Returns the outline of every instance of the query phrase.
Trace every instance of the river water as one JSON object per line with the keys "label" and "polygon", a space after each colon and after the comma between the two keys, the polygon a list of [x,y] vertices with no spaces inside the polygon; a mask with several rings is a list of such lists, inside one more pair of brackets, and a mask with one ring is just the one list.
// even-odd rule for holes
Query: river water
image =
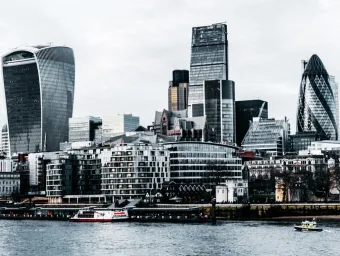
{"label": "river water", "polygon": [[154,223],[77,223],[50,221],[35,221],[25,220],[21,221],[5,220],[0,220],[0,255],[112,255],[116,256],[143,255],[237,255],[295,255],[323,255],[340,255],[340,223],[324,222],[320,224],[325,230],[321,232],[296,232],[293,228],[294,222],[267,222],[263,221],[229,222],[220,222],[215,226],[208,224],[176,224]]}

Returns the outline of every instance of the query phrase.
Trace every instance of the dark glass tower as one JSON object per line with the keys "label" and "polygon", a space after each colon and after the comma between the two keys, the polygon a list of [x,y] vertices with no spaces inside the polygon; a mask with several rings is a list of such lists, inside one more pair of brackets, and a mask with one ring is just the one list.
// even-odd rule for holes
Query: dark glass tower
{"label": "dark glass tower", "polygon": [[55,151],[59,149],[59,143],[68,140],[68,118],[72,117],[74,93],[75,67],[73,50],[67,47],[49,46],[35,46],[27,48],[15,50],[3,56],[2,63],[5,94],[7,113],[10,153],[22,152],[26,153],[46,151]]}
{"label": "dark glass tower", "polygon": [[203,86],[204,81],[209,80],[228,80],[228,50],[227,29],[227,25],[222,23],[199,27],[193,27],[192,32],[191,57],[190,68],[189,105],[188,115],[193,117],[202,115],[204,111],[203,101],[204,97]]}
{"label": "dark glass tower", "polygon": [[168,110],[171,111],[178,111],[187,109],[188,103],[188,98],[189,76],[189,71],[187,70],[174,70],[173,73],[173,80],[169,82],[168,97]]}
{"label": "dark glass tower", "polygon": [[205,81],[203,86],[204,88],[204,114],[206,118],[208,133],[208,140],[215,142],[223,142],[235,143],[235,85],[233,81],[219,80],[211,80],[209,81]]}
{"label": "dark glass tower", "polygon": [[338,128],[337,124],[338,120],[337,113],[337,90],[334,90],[333,86],[330,82],[330,78],[322,62],[318,56],[314,54],[308,62],[303,61],[303,71],[300,88],[297,115],[297,132],[304,132],[313,131],[325,136],[332,140],[338,140]]}
{"label": "dark glass tower", "polygon": [[250,126],[250,123],[253,119],[253,117],[258,117],[264,119],[268,119],[268,104],[266,101],[258,100],[246,100],[244,101],[237,101],[235,102],[236,110],[236,139],[237,145],[241,146],[242,141],[246,134]]}

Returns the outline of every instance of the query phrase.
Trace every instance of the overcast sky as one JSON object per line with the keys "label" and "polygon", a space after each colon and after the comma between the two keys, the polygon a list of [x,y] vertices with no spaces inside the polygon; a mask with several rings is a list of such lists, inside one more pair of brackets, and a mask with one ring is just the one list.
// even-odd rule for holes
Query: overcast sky
{"label": "overcast sky", "polygon": [[[269,102],[269,116],[277,118],[289,117],[293,131],[295,131],[297,98],[301,76],[301,59],[308,59],[314,52],[320,57],[329,73],[340,79],[340,1],[324,0],[218,0],[128,0],[124,1],[108,0],[89,1],[85,0],[31,1],[20,0],[1,1],[0,10],[0,51],[1,55],[20,45],[33,45],[51,42],[55,44],[66,45],[74,49],[76,64],[76,76],[74,116],[92,115],[97,116],[111,115],[119,113],[131,113],[141,117],[141,124],[145,126],[154,120],[154,111],[167,108],[167,94],[168,84],[174,69],[189,69],[190,59],[191,28],[219,22],[227,22],[228,27],[230,79],[236,82],[236,100],[261,99]],[[4,102],[1,102],[2,124],[4,120]]]}

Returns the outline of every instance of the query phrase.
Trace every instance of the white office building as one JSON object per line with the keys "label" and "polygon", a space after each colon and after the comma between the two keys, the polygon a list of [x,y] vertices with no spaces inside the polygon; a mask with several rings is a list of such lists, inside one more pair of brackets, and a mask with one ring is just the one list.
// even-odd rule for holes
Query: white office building
{"label": "white office building", "polygon": [[6,155],[6,157],[10,157],[10,153],[9,140],[9,136],[7,124],[6,124],[2,127],[1,142],[1,151],[5,153]]}
{"label": "white office building", "polygon": [[102,129],[103,137],[106,139],[113,137],[118,134],[135,130],[139,125],[140,123],[140,118],[131,114],[121,114],[123,115],[109,116],[103,117],[102,122]]}
{"label": "white office building", "polygon": [[95,141],[95,135],[96,131],[102,123],[102,122],[101,118],[97,117],[90,116],[87,116],[83,117],[75,117],[69,118],[69,142]]}

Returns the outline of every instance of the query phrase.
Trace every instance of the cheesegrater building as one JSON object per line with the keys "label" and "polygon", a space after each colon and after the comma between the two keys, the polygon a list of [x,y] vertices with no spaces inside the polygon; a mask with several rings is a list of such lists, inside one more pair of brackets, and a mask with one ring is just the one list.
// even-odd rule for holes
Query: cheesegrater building
{"label": "cheesegrater building", "polygon": [[28,153],[46,151],[54,151],[59,150],[59,143],[68,140],[68,119],[72,117],[74,93],[75,69],[75,64],[73,51],[71,48],[62,46],[40,45],[13,50],[2,57],[2,63],[5,97],[7,114],[10,154],[21,152]]}
{"label": "cheesegrater building", "polygon": [[300,87],[297,116],[297,132],[307,132],[311,131],[316,132],[327,137],[331,140],[338,140],[338,124],[339,120],[338,115],[338,104],[337,85],[334,78],[330,77],[322,62],[318,56],[314,54],[308,62],[302,61],[303,74]]}

